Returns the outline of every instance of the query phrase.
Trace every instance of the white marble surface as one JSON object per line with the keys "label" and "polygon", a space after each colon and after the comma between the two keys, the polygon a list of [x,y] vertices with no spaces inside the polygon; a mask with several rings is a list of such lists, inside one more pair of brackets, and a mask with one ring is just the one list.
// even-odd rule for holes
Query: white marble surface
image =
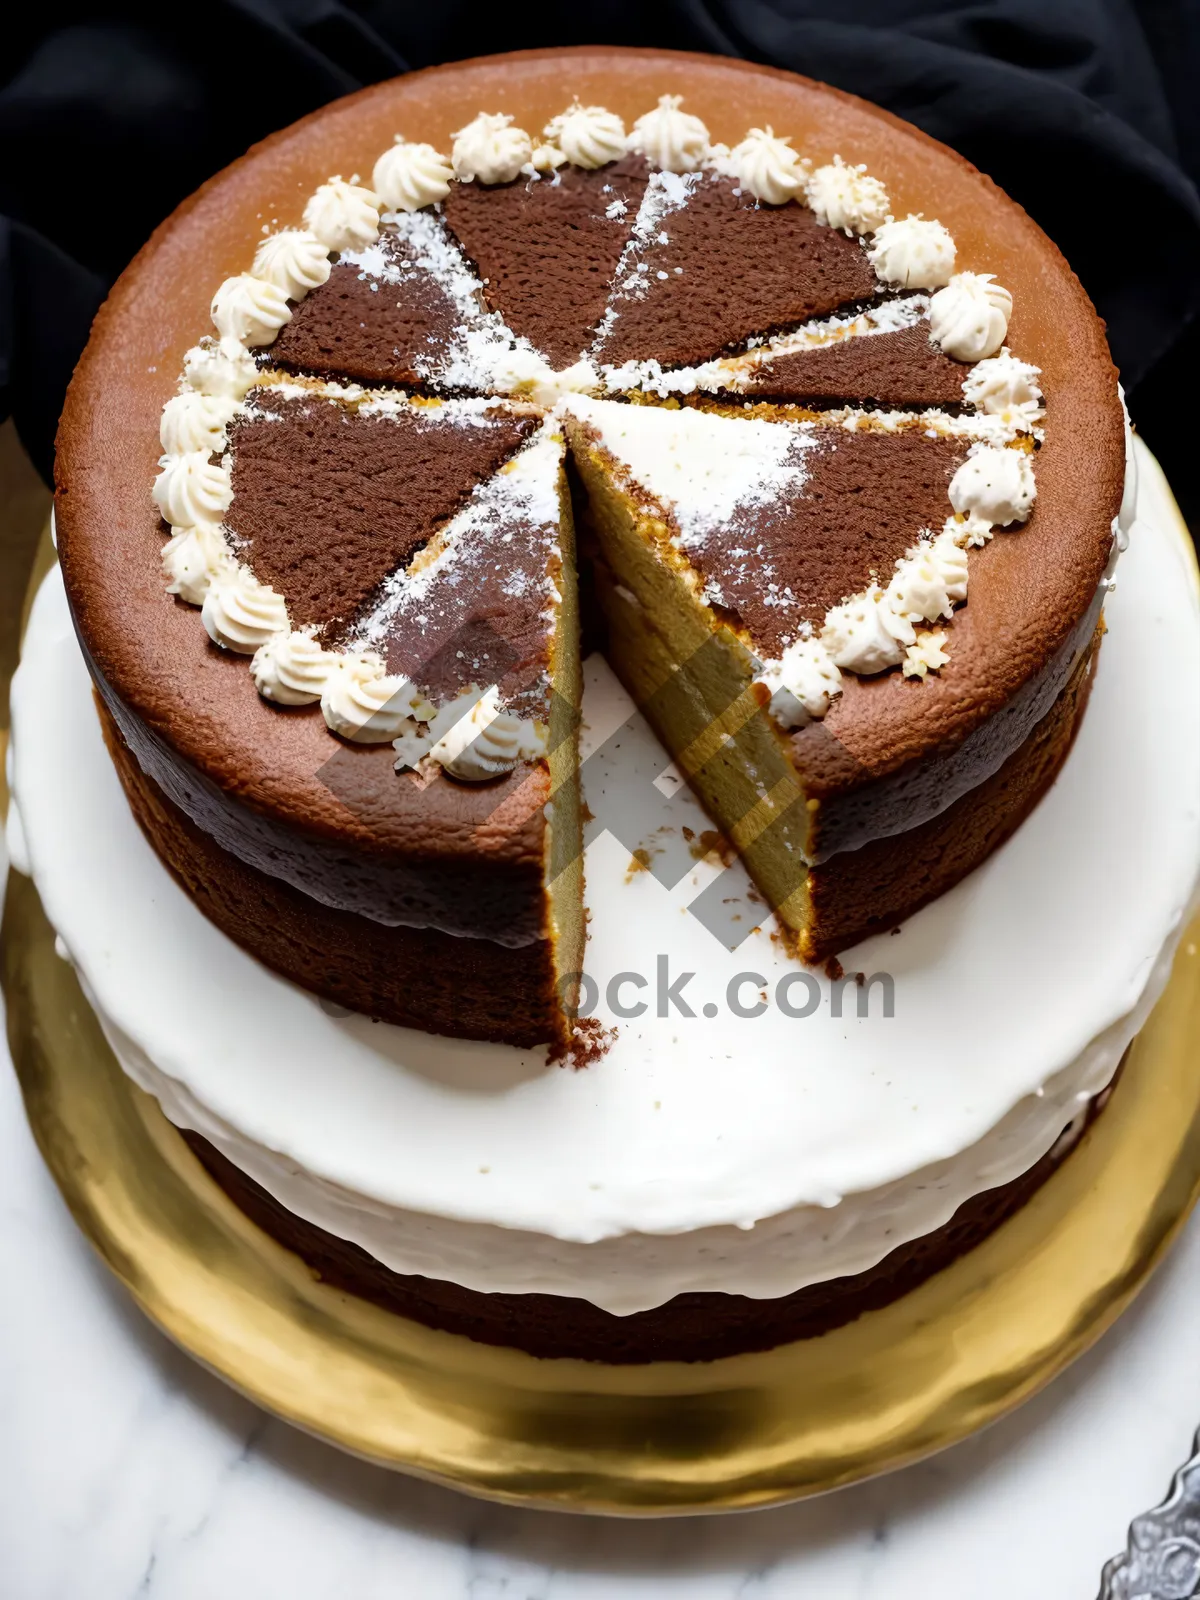
{"label": "white marble surface", "polygon": [[793,1507],[732,1517],[632,1523],[496,1508],[359,1463],[257,1411],[171,1345],[144,1320],[79,1237],[32,1143],[4,1046],[0,1048],[0,1600],[523,1600],[928,1600],[947,1594],[979,1600],[1094,1600],[1102,1562],[1124,1545],[1128,1520],[1161,1498],[1200,1421],[1200,1367],[1195,1358],[1195,1330],[1200,1313],[1200,1215],[1134,1306],[1094,1350],[1016,1414],[945,1454],[896,1475]]}

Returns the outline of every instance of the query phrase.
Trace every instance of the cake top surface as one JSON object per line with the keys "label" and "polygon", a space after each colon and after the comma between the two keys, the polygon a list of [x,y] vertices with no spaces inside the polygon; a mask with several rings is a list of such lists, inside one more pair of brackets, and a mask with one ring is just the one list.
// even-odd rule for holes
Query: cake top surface
{"label": "cake top surface", "polygon": [[[203,524],[206,492],[250,581],[276,597],[256,652],[282,631],[326,652],[378,652],[383,681],[411,669],[399,625],[418,613],[396,602],[385,641],[378,621],[408,572],[566,392],[841,398],[835,445],[825,421],[666,411],[626,444],[644,487],[672,501],[690,552],[725,605],[740,585],[729,537],[719,537],[721,508],[789,507],[764,530],[784,606],[763,600],[743,557],[740,595],[732,604],[777,676],[790,648],[821,649],[845,675],[823,704],[784,684],[803,720],[822,716],[868,775],[912,753],[912,701],[902,675],[877,666],[861,637],[917,544],[935,545],[947,517],[993,528],[1028,517],[1034,493],[1015,440],[1038,442],[1036,539],[957,532],[953,543],[971,548],[971,604],[954,616],[949,672],[919,640],[929,598],[901,614],[900,655],[915,646],[927,746],[963,738],[1054,656],[1086,609],[1107,559],[1124,450],[1120,414],[1099,322],[1055,249],[1011,203],[962,161],[888,116],[817,85],[727,62],[616,52],[520,57],[516,75],[484,62],[412,77],[356,96],[262,145],[222,175],[166,223],[117,288],[98,324],[64,417],[60,461],[63,559],[75,611],[98,668],[118,695],[216,779],[273,747],[268,789],[304,812],[330,809],[314,792],[319,743],[221,692],[224,745],[191,737],[175,703],[170,682],[145,683],[145,635],[170,637],[181,652],[176,700],[209,647],[203,629],[185,644],[179,606],[154,600],[144,569],[154,509],[125,487],[183,368],[184,390],[211,404],[236,368],[221,445],[200,453],[167,449],[159,503],[179,535]],[[915,499],[864,564],[851,532],[827,515],[813,536],[813,504],[859,493],[866,478],[919,485]],[[329,564],[318,472],[291,470],[282,439],[302,430],[306,465],[321,460],[327,437],[371,486],[348,520],[339,508],[336,550]],[[902,409],[940,404],[947,425],[858,430],[854,408],[894,397]],[[477,392],[453,427],[433,422],[382,384]],[[285,368],[302,387],[322,379],[375,386],[367,399],[295,395],[278,388]],[[798,540],[791,491],[807,494],[810,550],[820,571],[784,571]],[[384,455],[444,464],[419,474],[419,492],[390,489]],[[993,365],[972,396],[946,399],[963,353]],[[392,212],[361,182],[329,178],[331,150],[390,190]],[[119,462],[84,473],[111,427],[114,397],[122,395]],[[523,127],[561,133],[575,156],[517,139]],[[1005,598],[1019,590],[1028,612],[1015,649]],[[478,112],[519,85],[519,119]],[[86,535],[118,510],[106,561]],[[973,436],[953,423],[964,409],[996,425]],[[193,346],[212,310],[222,343]],[[933,503],[965,469],[970,493]],[[578,97],[562,111],[564,63]],[[228,344],[262,352],[252,370]],[[705,449],[714,428],[740,442]]]}

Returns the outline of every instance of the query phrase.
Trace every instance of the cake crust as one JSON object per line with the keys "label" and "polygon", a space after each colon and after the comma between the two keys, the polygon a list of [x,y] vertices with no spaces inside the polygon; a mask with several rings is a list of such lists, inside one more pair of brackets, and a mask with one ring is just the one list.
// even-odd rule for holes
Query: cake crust
{"label": "cake crust", "polygon": [[658,51],[578,49],[519,53],[432,69],[358,93],[265,140],[199,190],[156,231],[103,306],[67,398],[59,433],[56,506],[61,560],[74,620],[102,697],[138,765],[199,829],[250,867],[280,876],[336,911],[531,946],[547,931],[543,867],[548,774],[526,767],[477,789],[438,778],[423,789],[395,780],[390,748],[340,748],[316,715],[284,716],[257,696],[242,663],[213,649],[194,616],[165,593],[158,575],[162,525],[147,490],[156,469],[158,420],[188,348],[205,328],[214,284],[245,268],[248,245],[270,226],[299,226],[305,201],[331,168],[365,172],[398,130],[442,145],[484,105],[513,110],[531,128],[560,112],[567,91],[631,120],[664,92],[681,92],[718,141],[735,142],[750,124],[774,123],[818,162],[844,150],[885,182],[897,215],[935,208],[957,243],[959,268],[994,272],[1014,294],[1009,342],[1040,369],[1046,397],[1045,442],[1037,456],[1037,538],[997,539],[973,558],[971,602],[955,620],[953,669],[920,685],[920,705],[898,674],[850,679],[823,724],[803,731],[805,778],[823,803],[919,772],[923,762],[989,738],[988,728],[1081,642],[1107,561],[1124,472],[1123,421],[1102,326],[1071,269],[1025,213],[963,159],[887,113],[817,83],[746,63]]}

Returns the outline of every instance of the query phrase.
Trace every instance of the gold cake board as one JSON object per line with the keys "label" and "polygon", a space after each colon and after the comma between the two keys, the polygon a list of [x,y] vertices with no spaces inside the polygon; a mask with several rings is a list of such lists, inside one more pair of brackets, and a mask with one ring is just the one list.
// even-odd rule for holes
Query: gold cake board
{"label": "gold cake board", "polygon": [[1168,989],[1130,1050],[1110,1103],[1071,1155],[1022,1210],[975,1249],[906,1297],[826,1335],[755,1355],[704,1363],[617,1367],[532,1357],[426,1329],[330,1288],[249,1222],[213,1183],[158,1108],[118,1067],[70,965],[55,954],[54,935],[31,880],[11,874],[0,942],[11,1048],[36,1141],[79,1226],[149,1317],[191,1354],[267,1410],[362,1457],[499,1500],[629,1515],[756,1507],[827,1490],[899,1466],[952,1444],[1021,1403],[1099,1337],[1135,1294],[1178,1231],[1200,1190],[1200,921],[1184,936]]}

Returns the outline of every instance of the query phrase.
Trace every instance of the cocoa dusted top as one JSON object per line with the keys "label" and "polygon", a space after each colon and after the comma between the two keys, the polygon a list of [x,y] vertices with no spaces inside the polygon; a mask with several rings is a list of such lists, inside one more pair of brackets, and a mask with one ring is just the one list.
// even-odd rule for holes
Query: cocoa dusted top
{"label": "cocoa dusted top", "polygon": [[705,173],[693,175],[686,202],[667,211],[640,253],[638,280],[613,294],[611,328],[598,339],[597,358],[611,364],[652,359],[664,366],[690,366],[754,337],[825,315],[877,295],[879,285],[861,242],[819,222],[812,211],[792,200],[781,207],[763,207],[732,179]]}
{"label": "cocoa dusted top", "polygon": [[[142,723],[154,737],[156,774],[164,780],[170,763],[223,793],[251,794],[256,815],[362,845],[377,834],[397,854],[426,854],[446,818],[475,806],[476,799],[442,780],[425,790],[417,832],[408,784],[392,776],[389,751],[335,750],[356,768],[379,769],[374,808],[350,822],[317,775],[331,748],[318,716],[283,716],[257,702],[244,664],[218,654],[190,611],[148,580],[163,547],[163,523],[144,489],[154,478],[159,415],[201,333],[220,277],[246,273],[264,214],[299,229],[305,205],[335,160],[342,170],[366,172],[400,127],[442,149],[483,104],[507,104],[519,78],[521,123],[536,128],[560,112],[566,95],[611,107],[630,125],[665,91],[680,91],[716,138],[733,146],[753,120],[793,132],[797,148],[826,163],[840,150],[882,177],[896,215],[935,209],[957,244],[959,269],[995,275],[1013,294],[1008,343],[1039,370],[1051,404],[1046,437],[1037,457],[1038,510],[1025,536],[995,541],[979,554],[969,602],[955,621],[951,668],[916,687],[893,676],[848,680],[824,741],[848,755],[855,790],[961,743],[1052,669],[1088,612],[1107,558],[1123,470],[1122,422],[1102,329],[1068,267],[1033,223],[969,165],[914,130],[847,96],[741,63],[622,52],[557,52],[423,73],[362,93],[269,140],[194,197],[161,229],[109,298],[69,396],[60,437],[58,510],[63,568],[76,621],[97,675],[135,743]],[[339,244],[329,282],[286,310],[269,362],[283,365],[290,322],[305,325],[324,353],[314,372],[354,376],[325,313],[352,273],[362,307],[342,318],[342,342],[382,304],[383,292]],[[431,298],[420,327],[378,341],[393,366],[385,381],[436,381],[398,346],[409,337],[425,351],[447,333]],[[858,242],[830,228],[822,238],[859,271],[870,267]],[[789,208],[744,208],[737,219],[757,228]],[[836,285],[817,304],[856,304],[854,286]],[[713,299],[733,293],[725,266],[713,266]],[[878,403],[918,404],[906,377],[902,395],[872,394]],[[814,761],[831,775],[825,809],[837,802],[837,762]],[[861,341],[882,359],[891,333]],[[831,347],[800,360],[844,361]],[[1019,595],[1024,626],[1014,634],[1011,608]],[[710,359],[741,333],[696,353]],[[684,276],[655,266],[654,284]],[[476,293],[481,315],[490,312],[483,285]],[[1003,736],[1015,745],[1024,730],[1013,724]],[[225,360],[205,353],[196,370]],[[534,261],[527,292],[539,292]],[[457,823],[443,846],[465,836]]]}
{"label": "cocoa dusted top", "polygon": [[374,599],[385,579],[407,562],[466,501],[480,480],[496,472],[537,426],[537,417],[494,408],[471,413],[439,406],[370,413],[321,398],[286,398],[262,390],[251,392],[248,414],[231,429],[234,497],[227,524],[256,576],[284,595],[293,626],[319,626],[331,640],[344,635]]}
{"label": "cocoa dusted top", "polygon": [[940,528],[946,516],[948,483],[967,452],[966,440],[927,437],[918,433],[847,432],[832,428],[818,431],[817,443],[802,452],[804,478],[798,492],[735,513],[718,538],[688,541],[689,560],[714,587],[722,605],[745,628],[761,655],[777,657],[796,636],[798,621],[819,630],[827,612],[873,583],[884,583],[922,530]]}
{"label": "cocoa dusted top", "polygon": [[611,281],[634,224],[650,172],[641,156],[629,155],[592,171],[566,165],[548,178],[522,178],[494,189],[476,184],[454,184],[443,208],[447,224],[482,280],[487,305],[499,312],[514,333],[527,338],[554,367],[568,367],[586,351],[607,304]]}

